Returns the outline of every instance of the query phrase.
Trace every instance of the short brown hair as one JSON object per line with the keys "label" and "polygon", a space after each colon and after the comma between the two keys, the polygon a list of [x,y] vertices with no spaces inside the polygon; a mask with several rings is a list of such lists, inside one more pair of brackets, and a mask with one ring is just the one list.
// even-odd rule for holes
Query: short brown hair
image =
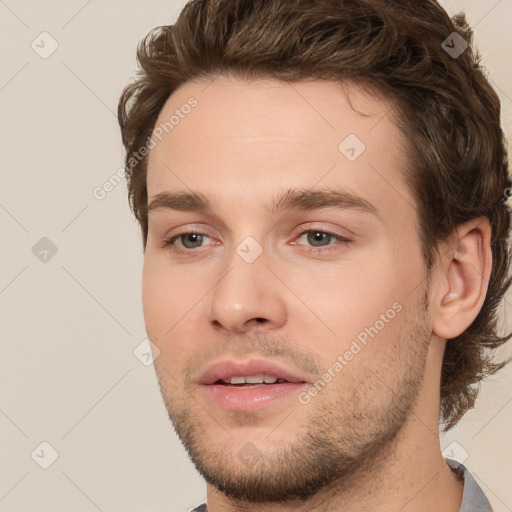
{"label": "short brown hair", "polygon": [[[511,218],[506,196],[510,186],[506,141],[500,125],[500,100],[487,80],[478,53],[473,47],[473,34],[462,12],[451,19],[435,0],[192,0],[184,7],[175,24],[154,28],[139,45],[137,55],[140,68],[136,79],[125,88],[120,99],[118,113],[126,155],[126,170],[131,208],[142,228],[143,243],[146,247],[148,225],[146,175],[148,158],[137,153],[151,135],[158,116],[168,98],[179,86],[192,79],[231,75],[249,79],[272,78],[288,82],[321,79],[342,83],[357,83],[381,93],[397,107],[396,120],[407,142],[408,169],[404,176],[417,202],[421,246],[427,269],[432,270],[441,241],[446,241],[460,223],[481,216],[487,216],[492,227],[491,244],[493,264],[485,302],[477,317],[464,333],[448,341],[443,362],[441,385],[441,417],[447,430],[453,427],[476,400],[480,380],[502,368],[507,362],[494,362],[493,351],[511,337],[497,335],[498,308],[512,280],[508,276],[510,257],[508,239]],[[446,49],[455,45],[454,32],[460,44],[469,46],[458,56],[450,55]]]}

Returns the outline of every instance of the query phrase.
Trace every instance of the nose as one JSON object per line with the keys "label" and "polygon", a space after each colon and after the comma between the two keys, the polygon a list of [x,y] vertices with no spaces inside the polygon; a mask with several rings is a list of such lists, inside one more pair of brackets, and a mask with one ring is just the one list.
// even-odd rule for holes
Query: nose
{"label": "nose", "polygon": [[233,250],[233,254],[222,269],[221,275],[210,296],[209,312],[210,322],[217,330],[224,330],[234,332],[245,332],[253,328],[262,329],[275,329],[285,325],[287,314],[284,285],[267,266],[266,259],[263,254],[254,262],[248,263]]}

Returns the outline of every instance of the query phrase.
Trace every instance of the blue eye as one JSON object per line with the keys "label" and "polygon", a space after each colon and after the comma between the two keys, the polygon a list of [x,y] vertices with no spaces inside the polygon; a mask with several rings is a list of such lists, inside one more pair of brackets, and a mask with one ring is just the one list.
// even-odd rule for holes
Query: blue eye
{"label": "blue eye", "polygon": [[330,245],[329,242],[333,239],[340,239],[337,236],[330,233],[325,232],[316,230],[308,230],[302,232],[299,237],[299,239],[306,235],[307,242],[314,247],[322,247]]}
{"label": "blue eye", "polygon": [[[323,247],[329,247],[335,245],[335,244],[329,242],[335,241],[343,243],[347,243],[351,241],[347,238],[333,233],[317,229],[309,229],[303,231],[299,234],[298,239],[299,240],[305,235],[307,235],[306,239],[308,244],[310,244],[310,250],[320,249]],[[306,245],[304,244],[297,244],[300,245]]]}
{"label": "blue eye", "polygon": [[[202,242],[204,239],[204,237],[211,238],[204,233],[193,231],[190,232],[181,233],[174,236],[169,239],[165,240],[163,247],[175,252],[182,253],[189,253],[193,251],[197,248],[202,246]],[[181,240],[182,244],[182,248],[181,246],[175,244],[175,240]]]}
{"label": "blue eye", "polygon": [[[195,248],[198,242],[200,247],[202,244],[203,239],[206,235],[193,232],[189,233],[183,234],[177,238],[181,239],[182,243],[185,248],[190,249]],[[186,244],[189,244],[190,242],[191,246]]]}
{"label": "blue eye", "polygon": [[[191,231],[178,234],[164,241],[163,247],[172,252],[183,254],[191,254],[201,248],[206,247],[203,243],[206,238],[212,239],[207,234],[197,231]],[[327,252],[321,249],[328,246],[327,250],[336,249],[336,244],[331,242],[346,243],[352,241],[347,238],[333,233],[316,229],[303,230],[296,239],[299,240],[306,235],[307,244],[299,243],[295,243],[292,245],[310,246],[308,250],[316,252]],[[182,243],[176,244],[177,239]]]}

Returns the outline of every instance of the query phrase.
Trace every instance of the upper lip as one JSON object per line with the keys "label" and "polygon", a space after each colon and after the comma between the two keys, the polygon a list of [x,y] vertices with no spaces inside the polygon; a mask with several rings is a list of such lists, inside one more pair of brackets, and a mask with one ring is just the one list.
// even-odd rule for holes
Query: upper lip
{"label": "upper lip", "polygon": [[258,359],[253,359],[245,361],[238,361],[225,359],[212,364],[201,374],[198,380],[199,384],[209,385],[223,379],[228,379],[232,377],[242,376],[265,375],[272,376],[296,383],[305,382],[307,381],[301,377],[299,373],[288,370],[277,364],[270,361]]}

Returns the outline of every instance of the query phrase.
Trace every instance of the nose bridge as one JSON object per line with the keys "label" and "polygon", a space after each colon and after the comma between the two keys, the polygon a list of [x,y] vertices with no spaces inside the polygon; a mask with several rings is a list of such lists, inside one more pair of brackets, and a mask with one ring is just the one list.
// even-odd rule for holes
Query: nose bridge
{"label": "nose bridge", "polygon": [[226,260],[223,267],[222,276],[214,287],[211,297],[210,312],[210,321],[221,325],[225,328],[231,330],[244,330],[248,321],[257,319],[260,323],[264,320],[275,327],[285,322],[286,309],[280,284],[267,267],[270,261],[262,246],[255,238],[248,236],[241,241]]}

